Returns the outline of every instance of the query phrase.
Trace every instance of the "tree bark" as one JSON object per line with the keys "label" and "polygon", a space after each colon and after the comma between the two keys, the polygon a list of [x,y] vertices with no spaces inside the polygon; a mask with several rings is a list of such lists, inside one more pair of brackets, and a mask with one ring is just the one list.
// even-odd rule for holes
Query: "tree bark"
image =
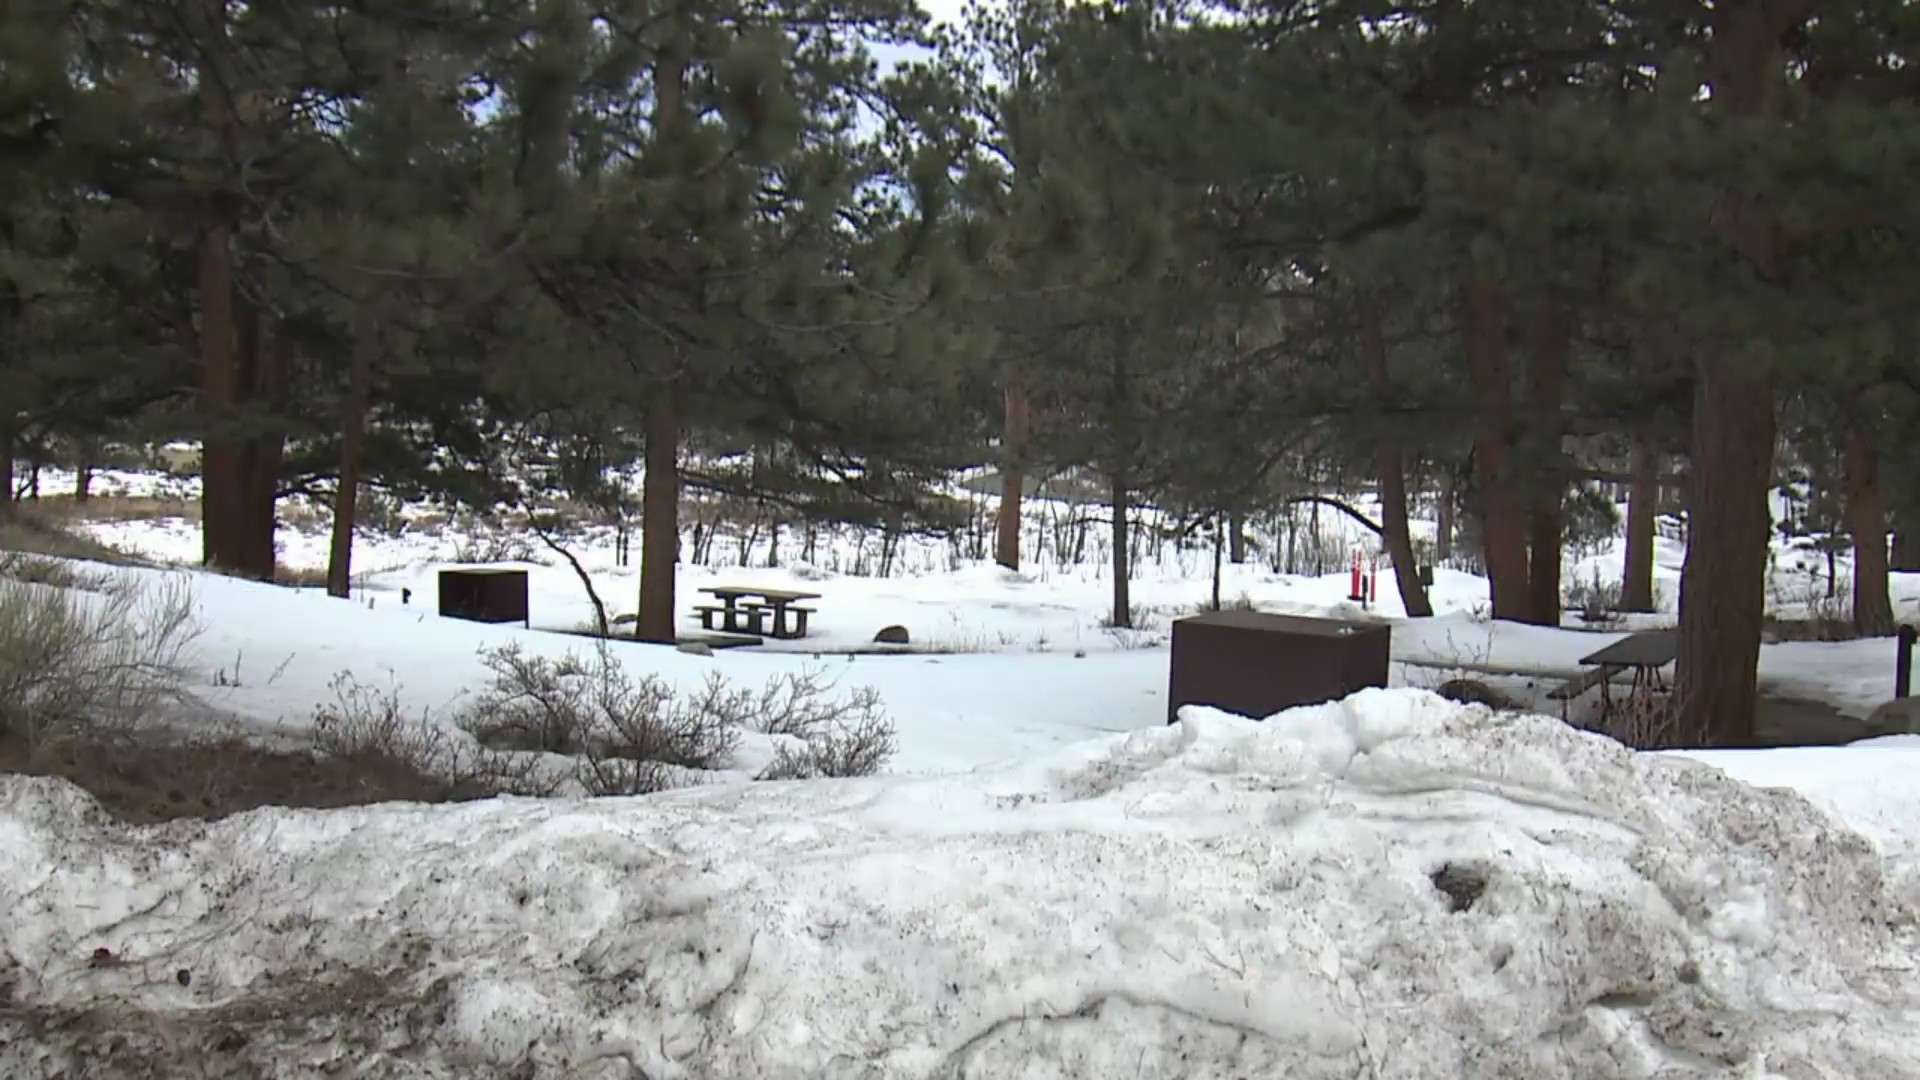
{"label": "tree bark", "polygon": [[1853,594],[1853,621],[1856,631],[1864,636],[1884,636],[1894,633],[1895,621],[1889,590],[1888,528],[1885,497],[1880,484],[1876,450],[1868,424],[1861,413],[1865,403],[1855,401],[1854,420],[1847,431],[1845,453],[1848,522],[1854,545]]}
{"label": "tree bark", "polygon": [[[645,417],[644,479],[642,497],[642,546],[635,636],[644,642],[676,644],[676,578],[679,549],[678,518],[680,494],[679,457],[681,426],[678,403],[670,382],[664,381],[656,387]],[[672,47],[655,62],[654,125],[661,139],[674,140],[685,124],[684,99],[687,63]],[[668,27],[668,34],[677,33],[678,27]]]}
{"label": "tree bark", "polygon": [[369,328],[357,328],[352,344],[346,405],[343,418],[340,471],[335,501],[327,584],[328,595],[339,598],[350,597],[352,550],[365,435],[370,402],[370,376],[374,338]]}
{"label": "tree bark", "polygon": [[[1404,454],[1400,442],[1384,430],[1375,443],[1376,469],[1378,475],[1382,508],[1382,534],[1406,614],[1411,617],[1430,617],[1433,611],[1425,586],[1420,577],[1411,536]],[[1391,378],[1386,344],[1377,314],[1370,311],[1361,316],[1359,342],[1368,378],[1377,396],[1384,401],[1391,395]]]}
{"label": "tree bark", "polygon": [[[199,323],[197,337],[202,412],[207,426],[202,439],[202,493],[203,563],[221,571],[247,573],[247,475],[237,418],[242,399],[241,342],[232,240],[227,222],[216,219],[201,229],[197,255]],[[228,83],[203,71],[198,92],[209,135],[229,161],[236,156],[240,122]],[[206,48],[205,63],[215,66],[225,60],[229,11],[225,0],[202,0],[182,10]]]}
{"label": "tree bark", "polygon": [[201,455],[202,491],[203,563],[218,570],[242,571],[241,512],[244,504],[240,447],[232,427],[238,400],[238,372],[232,258],[226,227],[214,224],[203,231],[198,257],[199,269],[198,289],[200,316],[198,339],[201,368],[201,396],[208,426],[204,436]]}
{"label": "tree bark", "polygon": [[1437,564],[1448,563],[1453,557],[1453,546],[1456,523],[1457,492],[1452,470],[1448,469],[1442,478],[1436,500],[1436,531],[1435,560]]}
{"label": "tree bark", "polygon": [[[1681,744],[1742,745],[1751,743],[1757,703],[1758,658],[1764,619],[1765,573],[1772,526],[1768,494],[1776,435],[1776,397],[1771,378],[1754,370],[1751,356],[1732,354],[1704,358],[1697,366],[1691,442],[1691,477],[1686,556],[1681,577],[1679,647],[1674,695],[1677,711],[1674,736]],[[1759,116],[1774,111],[1784,82],[1783,39],[1807,13],[1809,0],[1716,5],[1705,70],[1712,85],[1711,110],[1732,116]],[[1778,225],[1770,209],[1729,188],[1713,209],[1712,223],[1724,242],[1746,265],[1734,273],[1778,284],[1784,276]]]}
{"label": "tree bark", "polygon": [[1764,582],[1771,521],[1767,495],[1775,440],[1775,395],[1771,381],[1747,374],[1731,364],[1702,363],[1697,374],[1694,405],[1688,545],[1680,583],[1678,660],[1673,698],[1677,707],[1676,745],[1737,746],[1751,743],[1757,700],[1757,666],[1764,612]]}
{"label": "tree bark", "polygon": [[1229,559],[1235,565],[1245,564],[1248,555],[1246,533],[1247,529],[1246,516],[1241,511],[1230,514],[1228,519],[1229,533]]}
{"label": "tree bark", "polygon": [[996,563],[1011,570],[1019,570],[1021,554],[1021,515],[1024,490],[1024,459],[1030,424],[1030,412],[1023,376],[1017,371],[1009,371],[1004,388],[1004,421],[1000,470],[1002,483],[1000,500],[997,512]]}
{"label": "tree bark", "polygon": [[1129,549],[1130,527],[1129,501],[1130,497],[1129,482],[1123,471],[1116,470],[1111,473],[1111,518],[1113,534],[1112,569],[1113,573],[1111,625],[1117,628],[1132,628],[1130,596],[1130,553]]}
{"label": "tree bark", "polygon": [[16,450],[15,437],[10,430],[0,429],[0,521],[12,516],[15,501],[16,467]]}
{"label": "tree bark", "polygon": [[647,411],[645,430],[645,473],[642,496],[642,543],[636,637],[643,641],[668,644],[677,642],[675,588],[678,535],[679,482],[678,467],[680,429],[676,405],[670,392],[663,387]]}
{"label": "tree bark", "polygon": [[1565,308],[1553,297],[1543,297],[1536,302],[1533,332],[1531,419],[1535,427],[1537,461],[1542,475],[1529,516],[1531,622],[1546,626],[1559,626],[1562,612],[1562,563],[1564,478],[1562,470],[1562,400],[1572,323]]}
{"label": "tree bark", "polygon": [[1225,541],[1225,529],[1228,523],[1223,519],[1216,519],[1214,540],[1212,553],[1211,598],[1211,610],[1219,612],[1222,608],[1222,576]]}
{"label": "tree bark", "polygon": [[1512,397],[1503,314],[1494,288],[1477,280],[1465,286],[1463,298],[1465,335],[1470,377],[1482,413],[1475,439],[1475,460],[1481,493],[1481,523],[1492,614],[1495,619],[1525,620],[1531,612],[1527,506],[1515,491],[1510,474],[1512,437]]}
{"label": "tree bark", "polygon": [[273,581],[277,570],[276,517],[279,480],[285,452],[285,434],[277,417],[282,408],[285,377],[284,343],[273,320],[249,303],[241,321],[241,399],[257,408],[254,427],[242,444],[242,571],[251,579]]}
{"label": "tree bark", "polygon": [[1622,586],[1622,610],[1629,612],[1651,612],[1655,610],[1653,586],[1655,527],[1661,494],[1658,479],[1658,463],[1653,450],[1637,439],[1631,449],[1631,468],[1632,480],[1626,526],[1625,565]]}

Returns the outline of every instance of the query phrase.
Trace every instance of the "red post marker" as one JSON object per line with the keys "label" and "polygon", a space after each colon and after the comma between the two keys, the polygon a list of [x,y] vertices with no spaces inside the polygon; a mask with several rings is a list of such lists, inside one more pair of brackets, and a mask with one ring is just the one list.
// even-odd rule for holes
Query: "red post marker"
{"label": "red post marker", "polygon": [[1365,598],[1362,592],[1361,557],[1360,552],[1356,549],[1352,552],[1350,574],[1350,600],[1363,602]]}

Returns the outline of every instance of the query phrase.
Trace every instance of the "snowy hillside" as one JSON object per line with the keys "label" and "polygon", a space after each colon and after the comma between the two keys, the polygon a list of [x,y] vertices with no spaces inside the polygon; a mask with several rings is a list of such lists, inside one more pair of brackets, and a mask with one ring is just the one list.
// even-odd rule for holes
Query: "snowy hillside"
{"label": "snowy hillside", "polygon": [[106,822],[71,790],[46,781],[0,781],[0,887],[15,994],[33,1002],[46,1037],[0,1046],[0,1073],[23,1076],[142,1059],[169,1076],[227,1031],[234,1076],[768,1077],[1563,1078],[1920,1076],[1920,893],[1912,871],[1793,794],[1755,790],[1697,763],[1637,755],[1550,721],[1498,718],[1415,691],[1378,691],[1259,724],[1200,710],[1173,726],[966,775],[716,788],[643,799],[251,814],[214,825],[133,832]]}

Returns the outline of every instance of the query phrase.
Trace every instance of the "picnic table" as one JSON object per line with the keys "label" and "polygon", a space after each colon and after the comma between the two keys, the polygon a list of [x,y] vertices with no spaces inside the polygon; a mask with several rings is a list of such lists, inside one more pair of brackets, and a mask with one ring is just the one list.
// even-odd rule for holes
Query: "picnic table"
{"label": "picnic table", "polygon": [[1620,674],[1632,671],[1631,694],[1667,689],[1660,671],[1676,660],[1678,651],[1678,634],[1676,630],[1664,629],[1634,632],[1580,659],[1580,663],[1589,669],[1549,693],[1549,699],[1562,701],[1563,717],[1568,703],[1596,686],[1600,687],[1602,700],[1601,717],[1606,719],[1612,708],[1610,685]]}
{"label": "picnic table", "polygon": [[[715,596],[721,603],[695,606],[703,628],[712,630],[717,619],[725,632],[760,635],[764,633],[779,639],[798,639],[806,636],[808,620],[814,609],[798,605],[807,600],[819,599],[822,594],[787,590],[738,586],[704,587],[698,591]],[[770,631],[764,627],[770,614],[772,625]],[[789,626],[789,613],[795,618]]]}

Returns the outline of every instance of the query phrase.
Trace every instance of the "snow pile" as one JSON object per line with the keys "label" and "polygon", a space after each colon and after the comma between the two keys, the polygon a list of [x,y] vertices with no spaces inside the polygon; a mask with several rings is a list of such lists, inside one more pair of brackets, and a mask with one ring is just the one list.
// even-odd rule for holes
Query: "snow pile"
{"label": "snow pile", "polygon": [[41,780],[0,780],[0,1076],[116,1075],[115,1066],[157,1075],[562,1077],[1343,1078],[1907,1077],[1920,1075],[1920,942],[1915,908],[1872,844],[1795,794],[1749,788],[1698,762],[1635,754],[1547,720],[1491,716],[1417,691],[1374,691],[1258,724],[1192,709],[1180,725],[1080,746],[1042,761],[958,776],[722,787],[643,799],[255,813],[212,825],[136,831],[113,825],[71,787]]}

